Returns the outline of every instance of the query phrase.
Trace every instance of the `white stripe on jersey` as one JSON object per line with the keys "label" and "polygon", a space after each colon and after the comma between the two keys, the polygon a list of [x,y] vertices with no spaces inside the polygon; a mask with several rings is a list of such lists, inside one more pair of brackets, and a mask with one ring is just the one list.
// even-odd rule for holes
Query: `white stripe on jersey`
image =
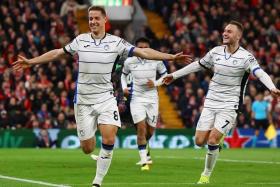
{"label": "white stripe on jersey", "polygon": [[214,74],[211,80],[205,102],[204,107],[208,108],[217,109],[233,109],[235,110],[239,108],[243,100],[245,89],[249,75],[256,68],[260,68],[256,60],[253,55],[246,50],[244,48],[240,47],[232,54],[227,53],[225,46],[219,46],[214,48],[205,55],[199,62],[202,67],[213,70]]}
{"label": "white stripe on jersey", "polygon": [[124,64],[123,73],[127,75],[127,74],[131,73],[132,77],[132,100],[136,100],[140,102],[158,103],[158,95],[156,87],[152,88],[147,88],[147,83],[149,79],[155,82],[157,73],[159,73],[161,76],[167,73],[166,67],[165,66],[162,61],[146,60],[141,59],[137,57],[133,57],[127,59]]}
{"label": "white stripe on jersey", "polygon": [[86,33],[78,36],[70,43],[64,47],[65,52],[72,54],[78,54],[79,71],[76,86],[76,92],[74,100],[76,104],[94,104],[101,103],[113,97],[113,86],[111,80],[111,75],[114,64],[118,57],[125,59],[132,53],[134,47],[128,43],[124,40],[116,36],[112,35],[106,33],[102,39],[96,39],[92,38],[91,33]]}

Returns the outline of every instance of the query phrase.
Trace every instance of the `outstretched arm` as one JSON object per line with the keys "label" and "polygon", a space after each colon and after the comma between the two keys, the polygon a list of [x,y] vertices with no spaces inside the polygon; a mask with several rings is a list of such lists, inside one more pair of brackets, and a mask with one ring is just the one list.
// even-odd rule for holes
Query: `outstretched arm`
{"label": "outstretched arm", "polygon": [[24,57],[19,55],[17,61],[13,63],[13,69],[17,71],[23,69],[31,67],[33,65],[41,64],[56,60],[60,58],[65,55],[63,48],[59,48],[61,49],[55,49],[45,53],[37,57],[30,59],[28,59]]}
{"label": "outstretched arm", "polygon": [[198,63],[200,62],[196,61],[192,63],[179,70],[176,71],[171,74],[169,74],[163,78],[163,83],[167,85],[168,85],[173,81],[188,74],[202,70],[204,68]]}
{"label": "outstretched arm", "polygon": [[136,48],[138,47],[134,48],[133,53],[134,56],[137,56],[144,59],[157,60],[166,60],[170,61],[181,62],[190,63],[192,60],[191,56],[187,55],[183,55],[183,53],[178,53],[174,55],[172,54],[163,53],[150,48]]}
{"label": "outstretched arm", "polygon": [[273,96],[278,97],[280,96],[280,90],[276,88],[276,87],[267,73],[265,72],[260,68],[256,68],[253,72],[253,73],[270,91]]}

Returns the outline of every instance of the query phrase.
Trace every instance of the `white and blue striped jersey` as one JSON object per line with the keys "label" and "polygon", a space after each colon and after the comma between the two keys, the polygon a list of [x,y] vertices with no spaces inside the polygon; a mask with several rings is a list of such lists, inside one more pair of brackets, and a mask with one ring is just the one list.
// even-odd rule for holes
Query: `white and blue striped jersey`
{"label": "white and blue striped jersey", "polygon": [[134,46],[128,43],[123,39],[113,35],[106,33],[102,39],[94,39],[90,33],[87,33],[79,35],[70,43],[63,48],[65,52],[72,55],[74,54],[78,54],[79,71],[76,83],[76,91],[74,99],[74,102],[78,104],[96,104],[101,103],[105,101],[114,97],[113,92],[113,86],[111,80],[111,75],[114,64],[118,59],[125,59],[129,56],[132,56]]}
{"label": "white and blue striped jersey", "polygon": [[127,59],[124,63],[123,72],[123,74],[127,75],[131,72],[132,80],[132,86],[131,90],[132,96],[131,101],[137,101],[147,103],[157,103],[158,101],[158,95],[157,88],[155,87],[150,89],[147,85],[148,80],[156,81],[156,76],[158,72],[160,76],[161,76],[167,73],[167,70],[163,62],[161,61],[150,60],[142,59],[138,57],[132,57]]}
{"label": "white and blue striped jersey", "polygon": [[203,67],[207,69],[212,69],[214,73],[210,83],[207,95],[205,99],[204,107],[212,109],[221,109],[238,110],[242,103],[249,75],[251,72],[253,73],[260,68],[258,63],[254,56],[242,47],[239,47],[235,52],[231,54],[226,51],[226,46],[217,46],[208,52],[203,58],[199,60],[199,64]]}

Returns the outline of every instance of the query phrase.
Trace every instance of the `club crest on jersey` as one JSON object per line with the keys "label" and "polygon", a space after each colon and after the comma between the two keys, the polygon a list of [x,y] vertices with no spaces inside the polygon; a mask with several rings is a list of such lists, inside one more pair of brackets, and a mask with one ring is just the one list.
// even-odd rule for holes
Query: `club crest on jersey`
{"label": "club crest on jersey", "polygon": [[79,134],[82,136],[86,135],[85,134],[84,130],[79,130]]}
{"label": "club crest on jersey", "polygon": [[109,49],[109,45],[105,45],[104,48],[105,51],[108,51]]}
{"label": "club crest on jersey", "polygon": [[233,62],[233,65],[235,65],[239,62],[237,60],[233,60],[232,64]]}

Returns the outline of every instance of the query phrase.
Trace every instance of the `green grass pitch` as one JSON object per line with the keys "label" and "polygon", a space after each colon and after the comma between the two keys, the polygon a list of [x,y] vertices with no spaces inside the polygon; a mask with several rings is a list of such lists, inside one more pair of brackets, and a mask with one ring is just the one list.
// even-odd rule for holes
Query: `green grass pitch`
{"label": "green grass pitch", "polygon": [[[96,162],[91,159],[88,155],[84,155],[81,150],[45,149],[0,149],[0,187],[29,187],[52,186],[18,181],[2,178],[5,176],[44,182],[58,186],[64,184],[73,187],[89,187],[95,173]],[[177,150],[166,149],[160,150],[152,150],[151,152],[154,162],[150,171],[146,172],[140,171],[140,167],[135,165],[139,158],[137,150],[115,149],[112,164],[108,174],[105,178],[103,185],[105,187],[171,187],[202,186],[195,184],[199,178],[204,166],[204,158],[206,149],[200,150],[191,149]],[[221,153],[215,169],[210,181],[209,187],[241,187],[246,186],[253,187],[260,186],[267,187],[280,186],[280,149],[225,149]],[[94,153],[98,153],[97,149]]]}

